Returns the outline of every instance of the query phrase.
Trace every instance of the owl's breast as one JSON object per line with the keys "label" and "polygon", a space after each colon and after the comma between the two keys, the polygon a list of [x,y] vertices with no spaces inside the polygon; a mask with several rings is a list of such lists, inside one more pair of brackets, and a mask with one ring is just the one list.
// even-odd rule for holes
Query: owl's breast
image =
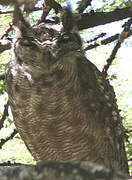
{"label": "owl's breast", "polygon": [[[80,87],[75,61],[70,63],[70,59],[67,56],[61,59],[63,63],[58,63],[51,68],[47,71],[43,70],[41,74],[38,74],[21,65],[17,64],[13,66],[12,62],[9,64],[7,76],[8,86],[9,99],[15,123],[18,130],[21,136],[31,151],[34,157],[39,161],[40,159],[47,160],[54,160],[58,159],[64,160],[73,159],[77,156],[79,156],[79,152],[83,151],[82,155],[86,154],[87,150],[87,146],[83,149],[80,145],[78,148],[80,149],[75,149],[76,143],[77,140],[82,141],[82,145],[83,147],[85,133],[79,133],[79,131],[83,131],[83,129],[87,128],[87,121],[83,121],[86,117],[85,113],[83,113],[83,107],[80,101]],[[81,128],[84,123],[85,128]]]}

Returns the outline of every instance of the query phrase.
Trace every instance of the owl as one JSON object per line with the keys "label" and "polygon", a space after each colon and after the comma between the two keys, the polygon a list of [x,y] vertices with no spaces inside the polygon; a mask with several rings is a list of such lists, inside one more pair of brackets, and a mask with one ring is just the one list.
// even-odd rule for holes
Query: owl
{"label": "owl", "polygon": [[82,45],[81,39],[76,29],[69,25],[75,25],[74,19],[71,12],[66,9],[67,15],[61,17],[60,23],[58,25],[42,23],[31,27],[31,25],[20,18],[16,28],[19,30],[18,36],[13,39],[12,46],[12,56],[10,61],[7,66],[6,78],[7,90],[9,97],[9,101],[15,124],[18,131],[25,144],[37,162],[54,161],[90,161],[99,164],[104,165],[109,168],[120,170],[124,172],[128,172],[128,168],[126,154],[123,141],[124,137],[124,132],[113,88],[109,83],[109,82],[97,68],[95,65],[86,58]]}

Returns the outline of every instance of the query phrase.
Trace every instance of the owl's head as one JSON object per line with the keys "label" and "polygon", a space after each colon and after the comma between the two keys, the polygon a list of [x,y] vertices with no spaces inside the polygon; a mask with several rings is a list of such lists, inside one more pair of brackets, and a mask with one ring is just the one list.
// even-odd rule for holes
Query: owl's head
{"label": "owl's head", "polygon": [[77,50],[81,49],[82,44],[81,43],[81,39],[79,35],[76,30],[74,18],[72,13],[68,8],[64,8],[61,16],[60,21],[58,24],[46,23],[42,23],[38,25],[34,26],[31,26],[30,24],[23,16],[20,9],[18,8],[17,18],[15,20],[15,25],[19,31],[19,35],[18,35],[14,44],[14,50],[17,57],[17,60],[19,64],[25,63],[26,65],[30,66],[37,68],[43,68],[55,63],[59,58],[58,58],[62,52],[69,53],[67,52]]}

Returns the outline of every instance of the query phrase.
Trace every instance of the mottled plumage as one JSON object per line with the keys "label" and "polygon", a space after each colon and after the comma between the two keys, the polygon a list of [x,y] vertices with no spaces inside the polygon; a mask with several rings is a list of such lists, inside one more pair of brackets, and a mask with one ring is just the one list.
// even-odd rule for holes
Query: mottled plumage
{"label": "mottled plumage", "polygon": [[121,119],[116,103],[115,95],[113,89],[100,71],[88,60],[86,58],[82,49],[81,41],[79,35],[71,29],[71,32],[60,31],[53,25],[41,24],[33,27],[32,34],[30,28],[19,27],[21,32],[21,36],[17,37],[12,44],[12,57],[7,68],[7,89],[9,96],[9,100],[14,119],[15,124],[22,138],[30,151],[37,162],[53,160],[66,161],[87,160],[101,164],[114,169],[119,169],[125,172],[128,172],[127,160],[123,142],[124,134],[122,126]]}

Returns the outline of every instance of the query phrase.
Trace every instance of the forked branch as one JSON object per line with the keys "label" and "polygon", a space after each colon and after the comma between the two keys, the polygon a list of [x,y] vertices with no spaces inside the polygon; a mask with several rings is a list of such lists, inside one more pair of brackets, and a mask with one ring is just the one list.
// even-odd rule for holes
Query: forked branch
{"label": "forked branch", "polygon": [[17,133],[17,130],[15,128],[14,130],[11,134],[10,136],[5,139],[1,139],[0,142],[0,150],[4,144],[8,141],[14,138],[14,137]]}
{"label": "forked branch", "polygon": [[120,35],[118,40],[110,56],[107,60],[107,63],[104,67],[102,72],[103,72],[105,76],[107,76],[107,72],[109,68],[113,61],[114,60],[119,48],[121,47],[121,45],[125,39],[129,36],[130,31],[130,27],[132,23],[132,18],[130,18],[124,25],[124,29]]}

